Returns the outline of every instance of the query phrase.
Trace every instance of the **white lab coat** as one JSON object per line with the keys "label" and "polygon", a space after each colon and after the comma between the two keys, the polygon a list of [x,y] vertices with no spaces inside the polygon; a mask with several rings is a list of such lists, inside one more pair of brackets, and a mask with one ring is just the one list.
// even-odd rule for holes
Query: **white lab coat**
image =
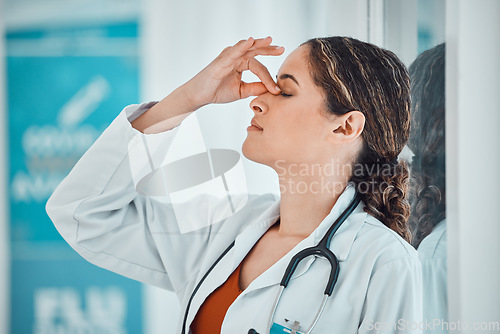
{"label": "white lab coat", "polygon": [[448,322],[448,306],[447,283],[447,231],[446,218],[434,226],[430,234],[423,239],[418,248],[418,253],[422,266],[423,288],[423,317],[428,325],[424,333],[447,333],[445,324]]}
{"label": "white lab coat", "polygon": [[[186,331],[205,298],[228,278],[258,240],[279,217],[279,200],[272,195],[250,195],[245,206],[227,219],[194,232],[181,234],[171,205],[156,198],[139,194],[134,187],[128,159],[129,143],[138,133],[128,121],[153,106],[149,103],[129,106],[117,117],[58,187],[47,203],[47,211],[59,232],[74,249],[90,262],[127,277],[173,291],[177,294],[181,305],[181,314],[177,333],[181,332],[186,307],[198,283],[220,255],[235,240],[234,245],[209,274],[193,296],[187,317]],[[331,249],[340,261],[340,274],[335,288],[313,333],[401,333],[416,327],[422,320],[422,300],[421,269],[416,250],[381,222],[364,212],[361,202],[339,229],[332,240]],[[335,204],[330,213],[313,233],[249,285],[229,308],[224,320],[221,333],[247,333],[250,327],[264,334],[280,280],[291,257],[300,250],[317,244],[332,223],[350,202],[354,194],[354,187],[348,186]],[[309,326],[321,303],[330,268],[328,262],[322,258],[310,257],[300,263],[281,299],[274,318],[275,322],[290,328],[290,321],[299,321],[302,329]],[[215,207],[205,205],[206,199],[202,195],[190,203],[192,216],[182,219],[209,220],[216,216]],[[147,136],[162,136],[163,147],[168,148],[179,126],[162,133]]]}

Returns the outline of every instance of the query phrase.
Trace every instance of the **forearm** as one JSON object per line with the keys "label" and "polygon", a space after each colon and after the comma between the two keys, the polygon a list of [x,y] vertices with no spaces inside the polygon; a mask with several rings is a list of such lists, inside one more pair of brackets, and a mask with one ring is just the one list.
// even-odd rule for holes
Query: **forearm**
{"label": "forearm", "polygon": [[141,132],[146,133],[154,133],[164,131],[162,128],[168,128],[176,125],[191,113],[203,106],[203,103],[198,102],[194,93],[186,83],[175,90],[148,110],[131,122],[132,127]]}

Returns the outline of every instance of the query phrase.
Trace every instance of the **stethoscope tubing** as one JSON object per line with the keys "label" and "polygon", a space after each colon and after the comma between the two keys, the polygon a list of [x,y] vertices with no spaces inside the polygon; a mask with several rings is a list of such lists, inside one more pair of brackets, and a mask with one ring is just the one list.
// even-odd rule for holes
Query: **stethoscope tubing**
{"label": "stethoscope tubing", "polygon": [[341,214],[316,246],[310,247],[303,250],[296,254],[291,260],[286,270],[280,283],[280,285],[286,288],[291,278],[299,263],[307,257],[312,255],[321,256],[328,260],[332,268],[328,282],[324,293],[329,296],[332,294],[334,286],[338,277],[339,269],[339,265],[338,260],[330,249],[331,240],[338,229],[347,218],[355,209],[362,200],[357,192],[355,197],[346,209]]}
{"label": "stethoscope tubing", "polygon": [[[282,294],[289,283],[291,278],[299,263],[307,257],[313,255],[323,257],[327,259],[331,265],[331,269],[328,282],[326,287],[321,305],[311,325],[305,334],[309,334],[315,326],[321,315],[328,299],[331,295],[338,278],[339,272],[339,263],[337,258],[329,249],[332,238],[341,225],[355,209],[362,199],[357,191],[355,196],[349,205],[341,214],[316,246],[310,247],[303,250],[296,254],[292,259],[286,269],[280,284],[279,290],[274,302],[268,325],[267,331],[269,333],[277,307]],[[181,334],[185,334],[188,314],[193,298],[203,283],[210,273],[235,244],[234,240],[224,251],[209,269],[198,283],[192,293],[188,302],[184,316],[182,330]],[[249,329],[248,334],[259,334],[255,329]]]}
{"label": "stethoscope tubing", "polygon": [[339,272],[339,262],[336,256],[329,248],[333,237],[342,224],[356,208],[362,199],[357,191],[355,196],[348,206],[335,221],[324,236],[316,246],[310,247],[303,250],[296,254],[291,260],[286,270],[280,283],[280,287],[274,302],[271,314],[268,323],[268,327],[266,333],[270,331],[279,301],[284,290],[288,285],[299,263],[306,258],[313,255],[327,259],[329,261],[331,268],[328,282],[325,289],[323,299],[320,308],[315,317],[310,327],[305,333],[306,334],[310,333],[315,326],[321,315],[328,299],[332,293],[338,278]]}

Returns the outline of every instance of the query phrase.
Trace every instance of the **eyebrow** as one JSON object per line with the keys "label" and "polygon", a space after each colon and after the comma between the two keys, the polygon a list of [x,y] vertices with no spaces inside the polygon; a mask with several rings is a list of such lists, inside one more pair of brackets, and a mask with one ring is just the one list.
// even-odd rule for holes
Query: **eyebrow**
{"label": "eyebrow", "polygon": [[[293,80],[300,88],[300,86],[297,80],[293,75],[289,74],[283,74],[278,78],[282,80],[286,79],[290,79]],[[276,78],[278,79],[277,75]]]}

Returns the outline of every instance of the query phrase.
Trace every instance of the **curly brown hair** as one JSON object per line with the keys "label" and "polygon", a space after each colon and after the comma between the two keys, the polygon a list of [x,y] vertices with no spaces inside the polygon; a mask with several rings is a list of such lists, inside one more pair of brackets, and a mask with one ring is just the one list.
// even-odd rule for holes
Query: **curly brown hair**
{"label": "curly brown hair", "polygon": [[347,37],[327,37],[312,39],[302,44],[309,47],[309,61],[313,79],[325,94],[327,111],[336,115],[342,115],[354,110],[362,112],[365,117],[365,126],[362,133],[363,146],[356,159],[350,181],[354,182],[365,205],[365,211],[374,216],[410,243],[411,235],[408,222],[410,210],[407,194],[409,186],[409,171],[405,162],[398,162],[397,158],[409,138],[410,126],[410,81],[407,69],[394,53],[371,44]]}
{"label": "curly brown hair", "polygon": [[445,136],[445,45],[444,43],[422,53],[412,64],[409,69],[411,79],[412,101],[411,117],[412,127],[408,144],[414,155],[411,165],[411,182],[409,198],[411,205],[410,225],[414,235],[413,245],[417,247],[424,238],[429,235],[435,226],[446,217]]}

